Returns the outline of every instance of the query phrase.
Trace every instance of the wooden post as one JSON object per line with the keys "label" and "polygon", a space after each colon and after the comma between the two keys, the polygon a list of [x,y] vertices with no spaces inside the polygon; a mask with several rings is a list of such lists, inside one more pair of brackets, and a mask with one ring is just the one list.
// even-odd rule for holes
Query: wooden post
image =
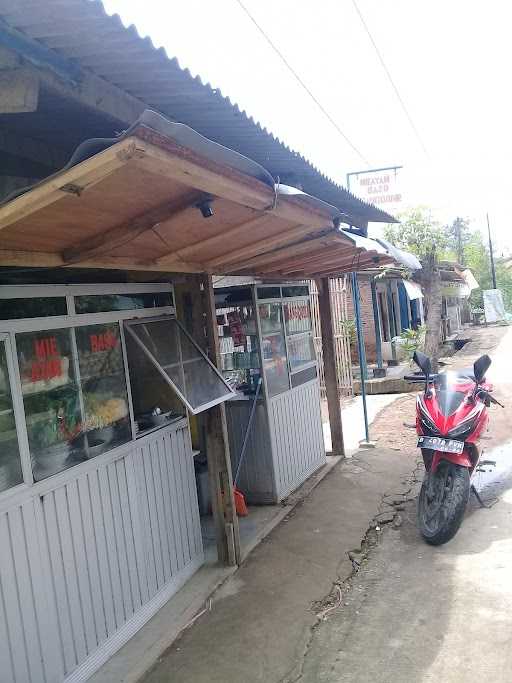
{"label": "wooden post", "polygon": [[377,367],[383,370],[382,342],[381,331],[381,324],[375,279],[372,277],[370,282],[371,286],[371,292],[374,321],[376,344],[376,351]]}
{"label": "wooden post", "polygon": [[[226,415],[225,404],[220,404],[207,411],[206,418],[206,446],[213,514],[216,528],[218,556],[219,561],[225,564],[233,565],[240,564],[241,558],[239,525],[235,507]],[[213,285],[211,276],[205,275],[203,279],[205,320],[210,358],[214,364],[220,367],[220,354]]]}
{"label": "wooden post", "polygon": [[340,400],[339,401],[337,374],[334,340],[334,334],[329,282],[329,278],[322,278],[317,281],[322,342],[323,359],[326,391],[328,407],[332,447],[332,454],[345,456]]}

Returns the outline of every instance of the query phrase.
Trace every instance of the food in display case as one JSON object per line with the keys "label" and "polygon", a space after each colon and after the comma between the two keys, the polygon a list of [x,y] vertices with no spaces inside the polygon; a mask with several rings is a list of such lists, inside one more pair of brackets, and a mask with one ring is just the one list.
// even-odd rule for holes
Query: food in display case
{"label": "food in display case", "polygon": [[128,404],[119,328],[117,322],[116,323],[17,334],[17,348],[28,437],[34,477],[36,481],[47,477],[123,443],[132,438],[128,415]]}

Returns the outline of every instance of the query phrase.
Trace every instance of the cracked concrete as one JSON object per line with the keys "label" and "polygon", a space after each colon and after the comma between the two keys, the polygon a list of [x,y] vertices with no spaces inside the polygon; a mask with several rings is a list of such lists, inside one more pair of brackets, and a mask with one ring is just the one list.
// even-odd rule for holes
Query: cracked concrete
{"label": "cracked concrete", "polygon": [[[213,598],[212,609],[197,620],[193,627],[183,634],[145,677],[143,682],[202,683],[292,683],[300,679],[315,630],[349,590],[352,581],[370,548],[378,539],[384,524],[377,516],[393,508],[395,499],[401,501],[412,492],[411,473],[415,466],[414,461],[394,451],[377,449],[363,452],[337,466],[250,556],[240,569]],[[355,560],[356,550],[360,560]]]}
{"label": "cracked concrete", "polygon": [[[512,402],[512,370],[509,362],[512,334],[510,330],[494,330],[494,339],[506,333],[497,350],[487,337],[485,350],[493,351],[493,366],[488,376],[495,384],[496,396],[507,405],[506,410],[496,409],[490,412],[491,429],[485,443],[486,457],[497,461],[496,469],[477,474],[475,484],[486,501],[500,499],[489,509],[481,509],[473,496],[461,528],[453,540],[444,546],[435,548],[425,544],[417,533],[414,487],[406,498],[393,494],[382,501],[395,507],[394,521],[387,524],[381,543],[372,551],[370,562],[362,562],[341,605],[314,630],[301,671],[301,683],[438,683],[479,683],[484,680],[508,683],[512,680],[512,584],[509,579],[512,568],[512,451],[510,439],[510,406]],[[479,355],[483,350],[482,344],[475,344],[466,353],[466,357]]]}

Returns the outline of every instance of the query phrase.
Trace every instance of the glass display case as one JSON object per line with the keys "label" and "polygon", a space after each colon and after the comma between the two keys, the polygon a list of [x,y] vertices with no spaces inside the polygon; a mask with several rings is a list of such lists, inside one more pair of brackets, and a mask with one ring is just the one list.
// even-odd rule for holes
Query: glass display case
{"label": "glass display case", "polygon": [[233,292],[219,292],[216,296],[216,310],[221,359],[221,368],[224,377],[233,390],[247,394],[254,393],[261,374],[261,367],[255,307],[252,298],[251,288],[242,288]]}
{"label": "glass display case", "polygon": [[17,350],[26,424],[34,479],[38,481],[80,462],[96,456],[129,440],[131,436],[128,414],[128,403],[119,327],[117,323],[21,333],[17,335]]}
{"label": "glass display case", "polygon": [[240,486],[250,503],[274,503],[279,501],[326,460],[320,411],[320,400],[310,302],[309,285],[302,283],[276,284],[272,283],[228,288],[218,288],[215,293],[217,321],[219,330],[223,375],[237,391],[236,396],[226,404],[232,468],[236,472],[253,405],[254,388],[258,379],[263,377],[263,391],[255,407],[253,422],[241,468]]}

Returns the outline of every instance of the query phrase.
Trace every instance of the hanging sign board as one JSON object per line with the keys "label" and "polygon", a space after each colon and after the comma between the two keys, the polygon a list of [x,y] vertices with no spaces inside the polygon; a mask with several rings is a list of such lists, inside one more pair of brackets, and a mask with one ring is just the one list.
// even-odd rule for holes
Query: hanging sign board
{"label": "hanging sign board", "polygon": [[350,174],[350,191],[358,197],[367,202],[373,204],[386,211],[391,211],[399,209],[403,201],[402,193],[399,185],[398,172],[398,167],[385,170],[379,170],[364,172]]}

